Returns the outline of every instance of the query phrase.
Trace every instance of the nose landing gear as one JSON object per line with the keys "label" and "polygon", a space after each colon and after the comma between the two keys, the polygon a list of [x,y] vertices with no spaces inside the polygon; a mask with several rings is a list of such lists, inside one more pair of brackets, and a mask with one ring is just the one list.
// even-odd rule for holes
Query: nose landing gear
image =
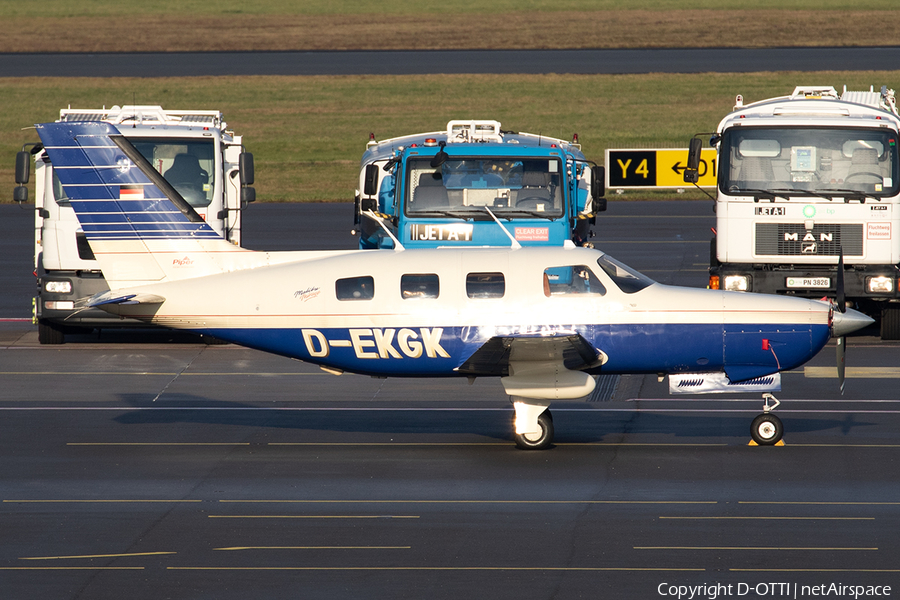
{"label": "nose landing gear", "polygon": [[[782,421],[771,412],[781,404],[771,393],[763,393],[764,402],[763,413],[752,420],[751,427],[751,438],[757,445],[764,446],[770,446],[778,444],[782,439],[784,430]],[[770,406],[768,400],[772,400],[774,404]]]}

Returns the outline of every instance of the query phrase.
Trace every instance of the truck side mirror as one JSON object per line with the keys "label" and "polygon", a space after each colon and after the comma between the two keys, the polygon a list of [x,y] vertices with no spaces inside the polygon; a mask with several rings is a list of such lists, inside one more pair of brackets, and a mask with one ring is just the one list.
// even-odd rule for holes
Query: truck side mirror
{"label": "truck side mirror", "polygon": [[239,156],[239,168],[242,186],[246,186],[253,185],[255,180],[253,154],[246,152],[242,152]]}
{"label": "truck side mirror", "polygon": [[16,156],[16,161],[15,180],[17,184],[24,185],[30,182],[30,167],[32,159],[32,156],[30,152],[24,150],[18,152]]}
{"label": "truck side mirror", "polygon": [[605,168],[601,166],[594,166],[591,171],[591,195],[593,199],[593,212],[602,212],[607,210],[607,201],[605,197]]}
{"label": "truck side mirror", "polygon": [[366,166],[364,180],[364,188],[363,193],[367,196],[372,196],[376,194],[379,174],[379,167],[375,164],[370,164]]}
{"label": "truck side mirror", "polygon": [[701,158],[702,142],[700,138],[695,137],[690,140],[688,154],[687,165],[683,173],[684,182],[688,183],[697,184],[699,180],[699,167]]}
{"label": "truck side mirror", "polygon": [[256,198],[255,188],[251,187],[243,187],[241,190],[241,203],[243,207],[250,203],[255,202]]}
{"label": "truck side mirror", "polygon": [[15,180],[18,185],[14,188],[14,194],[13,198],[15,202],[23,203],[28,201],[28,188],[24,186],[30,181],[30,168],[32,157],[30,152],[26,151],[19,151],[16,156]]}

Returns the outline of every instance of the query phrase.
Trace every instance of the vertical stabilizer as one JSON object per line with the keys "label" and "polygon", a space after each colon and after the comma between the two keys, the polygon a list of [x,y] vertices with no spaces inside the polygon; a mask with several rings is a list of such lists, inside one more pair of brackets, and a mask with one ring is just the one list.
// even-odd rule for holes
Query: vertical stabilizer
{"label": "vertical stabilizer", "polygon": [[159,281],[191,278],[231,270],[246,262],[247,254],[253,254],[229,243],[214,231],[114,126],[101,122],[51,123],[37,125],[37,130],[87,238],[111,289],[136,286]]}

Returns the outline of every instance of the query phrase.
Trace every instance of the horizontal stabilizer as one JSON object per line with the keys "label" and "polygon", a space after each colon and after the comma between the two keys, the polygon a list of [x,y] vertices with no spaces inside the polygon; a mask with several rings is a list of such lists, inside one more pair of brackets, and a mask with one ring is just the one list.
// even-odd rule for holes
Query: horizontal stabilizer
{"label": "horizontal stabilizer", "polygon": [[739,392],[772,392],[781,391],[781,374],[778,372],[760,377],[736,383],[732,383],[723,372],[717,373],[685,373],[669,375],[669,394],[689,394]]}

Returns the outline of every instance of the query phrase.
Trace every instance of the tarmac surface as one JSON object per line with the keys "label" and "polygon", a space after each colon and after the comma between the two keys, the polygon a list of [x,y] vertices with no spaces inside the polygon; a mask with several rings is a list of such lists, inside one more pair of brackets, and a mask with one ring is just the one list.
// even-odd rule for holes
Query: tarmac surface
{"label": "tarmac surface", "polygon": [[[900,443],[897,380],[900,375],[900,343],[879,341],[870,330],[849,340],[847,394],[838,391],[831,345],[805,367],[785,374],[778,412],[785,424],[785,447],[749,447],[749,422],[763,407],[758,395],[672,397],[654,375],[606,379],[588,402],[553,404],[556,446],[543,452],[518,451],[512,443],[510,406],[498,380],[411,380],[329,375],[310,365],[230,345],[209,345],[165,332],[115,332],[70,337],[63,346],[39,346],[35,328],[22,319],[0,323],[0,589],[4,598],[104,599],[215,598],[675,598],[693,585],[698,598],[814,598],[816,586],[870,586],[872,599],[878,585],[900,590]],[[711,202],[613,202],[597,226],[597,246],[664,283],[705,286]],[[245,216],[245,245],[254,249],[352,248],[352,208],[348,205],[252,205]],[[29,221],[16,206],[0,206],[0,278],[3,318],[27,319],[31,292]]]}
{"label": "tarmac surface", "polygon": [[340,51],[145,53],[40,53],[0,53],[0,77],[167,77],[245,75],[294,75],[469,74],[479,73],[502,74],[604,74],[802,71],[847,70],[851,71],[894,70],[900,61],[900,46],[877,47],[715,48],[536,50]]}

